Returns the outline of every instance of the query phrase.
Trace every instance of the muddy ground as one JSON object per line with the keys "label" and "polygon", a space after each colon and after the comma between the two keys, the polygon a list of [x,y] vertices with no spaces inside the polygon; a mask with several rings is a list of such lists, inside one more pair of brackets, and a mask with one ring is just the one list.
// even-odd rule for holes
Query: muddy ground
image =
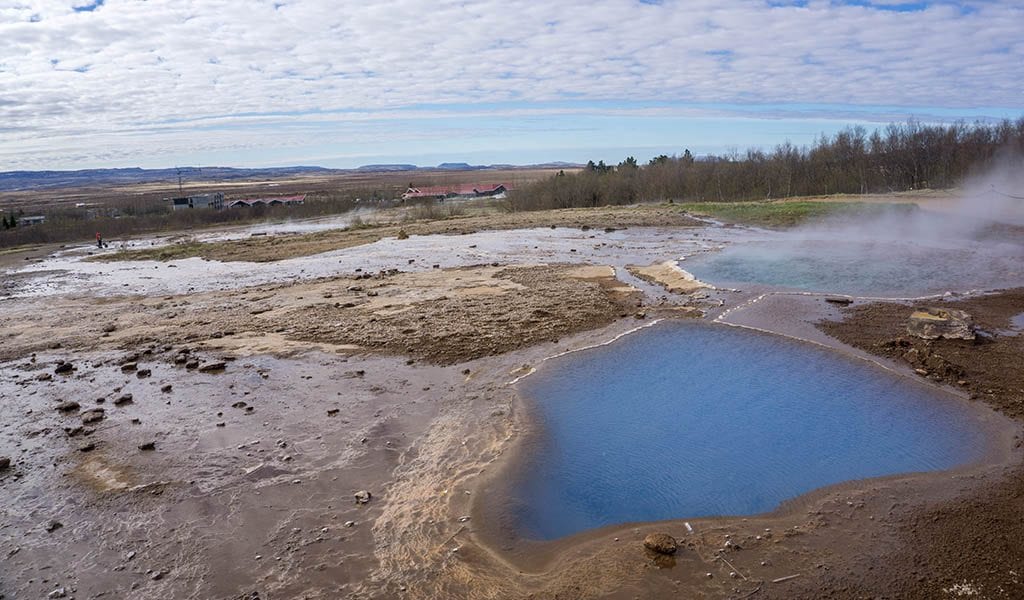
{"label": "muddy ground", "polygon": [[[0,597],[151,598],[893,598],[1024,597],[1018,574],[1024,566],[1024,472],[1013,431],[992,414],[999,454],[983,465],[949,473],[904,476],[843,484],[795,499],[770,515],[619,526],[524,550],[497,524],[480,522],[480,509],[504,463],[515,458],[517,439],[534,426],[509,383],[549,356],[603,342],[654,320],[728,309],[750,297],[726,291],[705,300],[648,289],[622,270],[578,256],[553,264],[492,263],[404,272],[391,269],[181,294],[17,297],[0,303],[0,453],[13,461],[0,475]],[[910,306],[884,303],[837,309],[820,298],[777,296],[777,327],[787,321],[787,305],[822,305],[838,321],[821,327],[831,338],[912,374],[917,365],[899,363],[911,344],[932,357],[927,375],[978,397],[979,415],[990,407],[1019,420],[1024,386],[1020,379],[1024,336],[1000,335],[985,343],[899,341]],[[630,216],[622,209],[533,213],[496,227],[568,225],[598,229],[637,225],[694,225],[645,208]],[[345,247],[356,231],[215,244],[201,250],[226,259],[256,251],[267,261]],[[1024,291],[962,300],[984,329],[1001,332],[1024,307]],[[642,549],[643,536],[656,530],[673,534],[683,546],[673,559],[659,558]],[[485,225],[458,220],[407,233],[462,233]],[[663,268],[647,278],[671,288],[679,274]],[[644,264],[660,266],[667,256],[652,254]]]}

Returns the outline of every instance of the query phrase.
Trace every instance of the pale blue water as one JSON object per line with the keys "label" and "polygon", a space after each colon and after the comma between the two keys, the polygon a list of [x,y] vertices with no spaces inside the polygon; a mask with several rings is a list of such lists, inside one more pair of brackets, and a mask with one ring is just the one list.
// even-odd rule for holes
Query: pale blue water
{"label": "pale blue water", "polygon": [[513,479],[510,510],[521,535],[531,539],[553,539],[601,526],[628,522],[717,515],[746,515],[770,511],[785,500],[823,486],[848,480],[910,472],[941,470],[979,459],[984,452],[983,433],[959,400],[891,374],[872,365],[808,345],[765,334],[705,324],[666,322],[625,337],[610,345],[556,359],[518,385],[539,414],[543,432],[527,449],[527,456]]}
{"label": "pale blue water", "polygon": [[782,240],[739,243],[717,252],[691,258],[680,265],[701,280],[727,287],[742,287],[753,283],[811,291],[890,297],[911,297],[939,293],[1024,285],[1024,245],[1005,246],[968,244],[961,248],[941,248],[907,242],[856,242],[840,240]]}

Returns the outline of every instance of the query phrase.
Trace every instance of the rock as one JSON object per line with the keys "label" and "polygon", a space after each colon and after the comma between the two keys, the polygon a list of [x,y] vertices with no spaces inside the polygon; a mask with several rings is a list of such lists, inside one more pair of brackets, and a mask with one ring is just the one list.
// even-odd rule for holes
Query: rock
{"label": "rock", "polygon": [[75,401],[66,401],[59,404],[55,409],[60,412],[70,412],[78,410],[80,408],[80,404]]}
{"label": "rock", "polygon": [[71,373],[74,369],[74,365],[70,362],[63,362],[58,364],[54,371],[55,374],[66,374]]}
{"label": "rock", "polygon": [[185,368],[191,370],[196,369],[198,368],[200,364],[198,360],[194,359],[185,363]]}
{"label": "rock", "polygon": [[39,381],[48,381],[52,380],[52,374],[48,373],[41,373],[35,377]]}
{"label": "rock", "polygon": [[55,589],[48,594],[47,598],[53,599],[58,598],[65,598],[67,595],[66,589],[64,587]]}
{"label": "rock", "polygon": [[370,502],[372,495],[369,491],[364,490],[360,490],[354,494],[355,502],[358,504],[366,504]]}
{"label": "rock", "polygon": [[137,370],[138,366],[136,362],[129,362],[122,365],[120,369],[124,372],[129,372]]}
{"label": "rock", "polygon": [[92,423],[97,422],[105,418],[105,411],[101,408],[95,408],[85,412],[81,414],[82,424],[88,424]]}
{"label": "rock", "polygon": [[646,536],[643,542],[644,547],[658,554],[669,555],[675,554],[678,548],[677,541],[670,535],[663,533],[653,533]]}
{"label": "rock", "polygon": [[964,311],[931,307],[916,309],[909,318],[907,324],[907,331],[910,335],[924,339],[932,340],[937,339],[953,339],[974,340],[976,336],[972,317]]}
{"label": "rock", "polygon": [[409,235],[404,229],[400,229],[398,233],[397,234],[397,239],[402,240],[408,239]]}
{"label": "rock", "polygon": [[173,388],[172,384],[166,384],[161,387],[161,392],[163,393],[167,393],[171,392]]}
{"label": "rock", "polygon": [[96,444],[93,442],[89,442],[77,448],[79,451],[84,453],[91,452],[96,449]]}
{"label": "rock", "polygon": [[226,362],[215,362],[203,365],[199,367],[199,371],[203,373],[212,373],[224,371],[226,367]]}
{"label": "rock", "polygon": [[136,374],[139,379],[146,378],[151,376],[151,369],[145,368],[147,369],[139,369]]}
{"label": "rock", "polygon": [[49,534],[63,527],[62,523],[56,520],[50,520],[46,525],[45,529]]}
{"label": "rock", "polygon": [[335,408],[333,409],[328,409],[327,411],[327,415],[332,417],[338,415],[340,411],[340,409]]}
{"label": "rock", "polygon": [[9,469],[11,465],[11,458],[4,456],[0,456],[0,471]]}
{"label": "rock", "polygon": [[142,451],[151,451],[155,450],[155,441],[148,441],[138,445],[138,449]]}
{"label": "rock", "polygon": [[111,333],[115,331],[116,329],[116,325],[112,323],[109,323],[103,327],[102,330],[105,333]]}
{"label": "rock", "polygon": [[853,303],[853,300],[849,298],[839,297],[828,297],[824,299],[828,303],[844,306],[848,306]]}

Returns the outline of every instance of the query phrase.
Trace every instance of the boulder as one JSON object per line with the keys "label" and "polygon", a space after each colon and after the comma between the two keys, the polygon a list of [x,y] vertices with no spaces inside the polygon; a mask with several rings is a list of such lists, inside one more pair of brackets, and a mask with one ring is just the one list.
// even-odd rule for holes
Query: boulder
{"label": "boulder", "polygon": [[653,533],[646,536],[643,543],[645,548],[656,553],[666,555],[672,555],[678,550],[678,542],[670,535],[663,533]]}
{"label": "boulder", "polygon": [[928,340],[941,339],[952,339],[975,340],[975,333],[973,319],[968,313],[959,310],[928,307],[914,310],[907,323],[907,331],[909,335]]}
{"label": "boulder", "polygon": [[372,496],[370,492],[365,490],[362,490],[355,493],[354,497],[357,504],[366,504],[370,502]]}

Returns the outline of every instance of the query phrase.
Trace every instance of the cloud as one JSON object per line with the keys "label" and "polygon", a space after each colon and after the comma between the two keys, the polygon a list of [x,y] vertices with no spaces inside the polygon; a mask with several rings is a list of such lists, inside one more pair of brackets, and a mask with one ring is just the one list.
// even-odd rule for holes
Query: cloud
{"label": "cloud", "polygon": [[[732,105],[756,111],[759,106],[820,105],[946,108],[973,115],[981,108],[1021,109],[1024,95],[1024,8],[1018,2],[914,3],[887,1],[844,3],[813,0],[805,2],[591,0],[541,3],[534,0],[381,0],[371,3],[349,0],[105,0],[0,0],[0,121],[13,130],[0,133],[0,163],[26,163],[21,151],[31,147],[32,165],[69,154],[88,154],[89,139],[150,141],[153,146],[188,139],[188,124],[209,120],[237,127],[242,138],[254,133],[252,117],[270,115],[273,122],[315,124],[324,113],[357,121],[368,111],[385,120],[406,117],[424,106],[453,118],[477,105],[501,105],[510,113],[568,101],[585,112],[633,101],[705,107]],[[289,135],[263,129],[263,139],[272,142]],[[116,155],[119,149],[107,147],[104,156]],[[201,130],[190,137],[201,146]]]}

